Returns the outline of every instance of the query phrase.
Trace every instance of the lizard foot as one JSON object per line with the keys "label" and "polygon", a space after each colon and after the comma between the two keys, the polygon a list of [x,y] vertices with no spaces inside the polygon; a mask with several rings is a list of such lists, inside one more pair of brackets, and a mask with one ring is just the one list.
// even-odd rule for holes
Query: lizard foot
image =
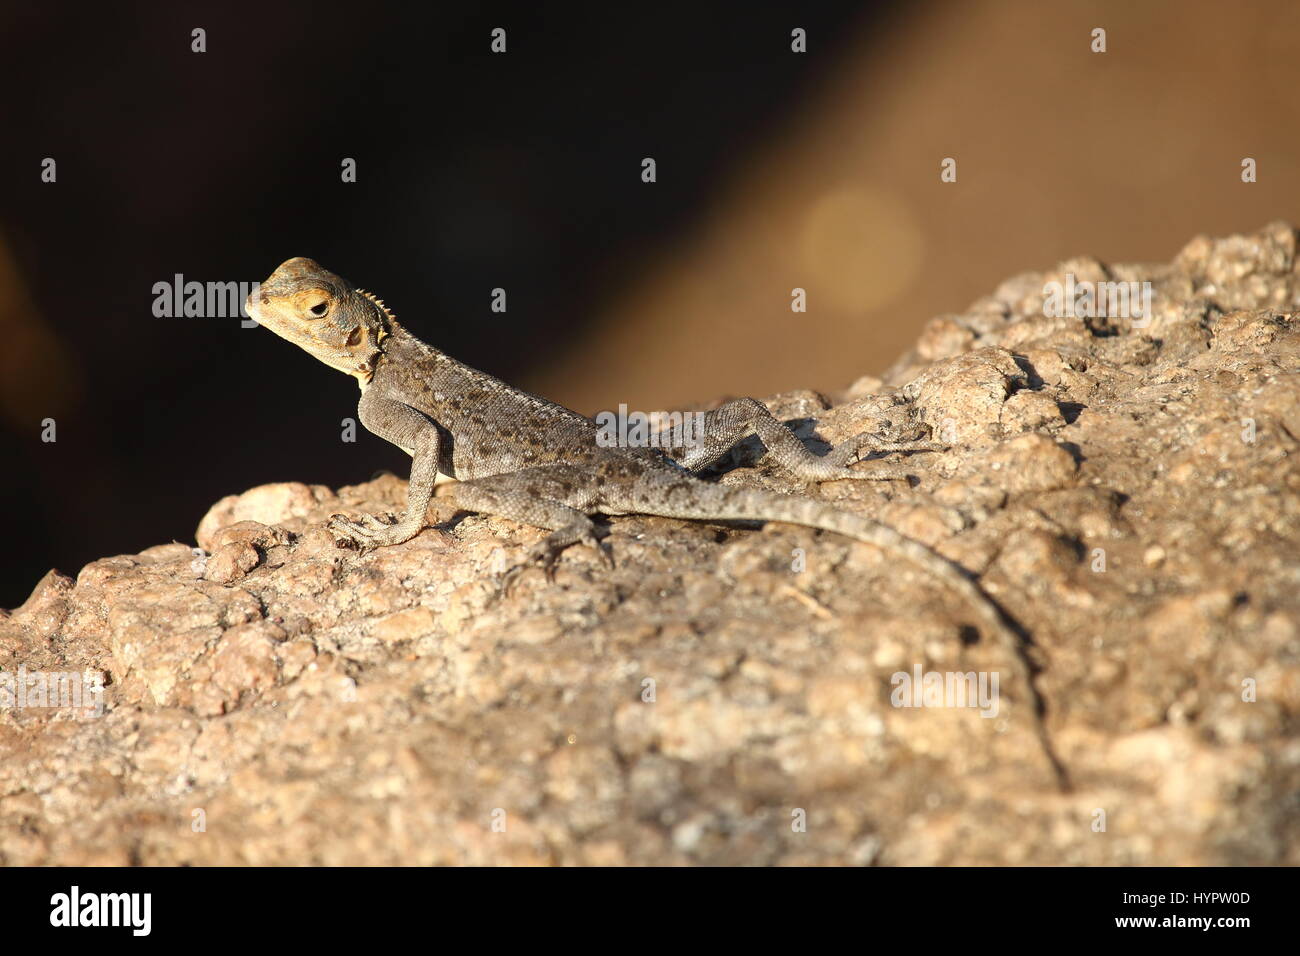
{"label": "lizard foot", "polygon": [[938,452],[948,450],[950,446],[942,442],[927,439],[907,440],[892,440],[883,433],[862,432],[836,446],[827,457],[828,462],[841,466],[845,466],[863,461],[866,454],[877,453],[908,452]]}
{"label": "lizard foot", "polygon": [[510,569],[502,576],[501,587],[506,596],[511,596],[523,577],[529,570],[540,569],[550,584],[555,581],[555,568],[563,551],[572,544],[585,544],[593,548],[607,568],[614,569],[614,558],[601,544],[593,529],[588,528],[581,531],[553,533],[530,549],[523,562]]}
{"label": "lizard foot", "polygon": [[332,515],[326,527],[340,545],[356,547],[362,555],[377,548],[403,543],[418,534],[420,529],[395,520],[391,515],[378,516],[364,515],[354,520],[338,514]]}
{"label": "lizard foot", "polygon": [[[817,482],[844,479],[875,480],[902,480],[910,482],[913,476],[903,468],[885,465],[878,460],[868,461],[866,455],[877,453],[910,452],[931,452],[946,451],[949,446],[944,443],[926,440],[908,441],[889,441],[879,435],[863,432],[837,445],[830,454],[821,459],[802,476]],[[855,465],[868,465],[869,467],[850,467]]]}

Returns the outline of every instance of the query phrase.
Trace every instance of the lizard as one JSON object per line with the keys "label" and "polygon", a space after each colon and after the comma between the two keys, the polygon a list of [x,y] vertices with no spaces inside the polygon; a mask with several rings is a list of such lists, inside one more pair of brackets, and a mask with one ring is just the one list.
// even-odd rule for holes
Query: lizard
{"label": "lizard", "polygon": [[757,434],[774,466],[807,484],[847,478],[907,477],[896,470],[852,469],[865,452],[938,451],[946,446],[930,441],[889,442],[864,432],[817,456],[755,398],[734,399],[705,414],[702,436],[688,447],[629,447],[599,442],[596,421],[460,362],[424,342],[403,327],[379,297],[355,286],[306,257],[285,261],[248,296],[244,309],[256,322],[335,369],[355,378],[360,388],[359,420],[366,429],[405,451],[412,459],[405,514],[394,522],[377,515],[331,516],[327,528],[341,545],[364,551],[408,542],[426,526],[428,507],[439,475],[452,479],[451,494],[459,511],[494,514],[550,531],[507,576],[507,587],[517,572],[536,565],[550,578],[560,554],[572,544],[589,545],[609,568],[614,564],[590,515],[640,514],[692,520],[782,522],[840,534],[909,561],[959,595],[1008,653],[1032,711],[1038,741],[1062,790],[1070,784],[1045,730],[1045,707],[1035,683],[1026,634],[961,566],[892,528],[814,498],[706,481],[697,473],[720,461],[740,441]]}

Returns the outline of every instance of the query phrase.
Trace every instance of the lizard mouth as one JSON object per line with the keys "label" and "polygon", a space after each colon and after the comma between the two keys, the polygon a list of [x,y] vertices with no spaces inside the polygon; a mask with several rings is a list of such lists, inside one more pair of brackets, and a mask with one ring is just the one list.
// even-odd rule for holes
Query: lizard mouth
{"label": "lizard mouth", "polygon": [[249,317],[260,323],[261,317],[259,313],[260,309],[260,305],[256,300],[258,294],[255,290],[247,296],[244,305],[244,310]]}

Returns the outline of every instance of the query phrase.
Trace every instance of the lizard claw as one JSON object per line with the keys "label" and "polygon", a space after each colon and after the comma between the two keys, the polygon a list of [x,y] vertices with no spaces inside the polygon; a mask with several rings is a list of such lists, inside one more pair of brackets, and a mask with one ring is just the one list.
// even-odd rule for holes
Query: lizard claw
{"label": "lizard claw", "polygon": [[357,523],[372,531],[381,531],[397,523],[397,517],[391,513],[375,514],[363,514],[357,519]]}
{"label": "lizard claw", "polygon": [[598,541],[594,541],[590,543],[607,569],[612,570],[616,567],[615,561],[611,552]]}
{"label": "lizard claw", "polygon": [[[506,596],[511,596],[519,582],[528,570],[538,569],[543,572],[548,583],[554,583],[557,563],[568,543],[557,543],[548,537],[531,548],[523,561],[506,572],[501,579],[502,589]],[[593,548],[605,566],[612,570],[615,566],[613,556],[600,542],[593,531],[581,536],[575,543],[586,544]]]}
{"label": "lizard claw", "polygon": [[814,481],[847,479],[884,480],[902,480],[911,483],[914,477],[904,468],[884,463],[883,458],[872,456],[896,453],[939,452],[948,450],[950,446],[941,442],[923,439],[899,441],[889,439],[882,433],[876,434],[864,432],[840,443],[812,469],[804,477]]}
{"label": "lizard claw", "polygon": [[558,561],[559,552],[551,548],[546,552],[542,552],[538,549],[533,549],[524,561],[505,572],[501,580],[501,587],[504,594],[508,597],[512,596],[526,573],[531,570],[541,570],[548,583],[554,583],[555,577],[555,566]]}
{"label": "lizard claw", "polygon": [[358,529],[355,524],[344,516],[336,513],[330,517],[326,524],[326,529],[334,539],[336,545],[340,547],[348,547],[360,549],[361,545],[360,536],[356,533]]}
{"label": "lizard claw", "polygon": [[419,529],[412,531],[389,515],[377,516],[363,515],[358,519],[351,519],[337,513],[329,519],[326,527],[341,547],[355,547],[362,555],[377,548],[401,543],[413,537]]}
{"label": "lizard claw", "polygon": [[601,542],[600,538],[592,530],[582,536],[576,543],[585,544],[591,548],[607,569],[612,570],[615,568],[615,562],[612,554]]}

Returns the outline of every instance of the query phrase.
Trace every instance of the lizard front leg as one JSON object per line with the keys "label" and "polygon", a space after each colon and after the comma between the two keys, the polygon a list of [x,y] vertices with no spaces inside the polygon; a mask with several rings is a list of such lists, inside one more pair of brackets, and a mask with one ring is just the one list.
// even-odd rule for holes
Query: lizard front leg
{"label": "lizard front leg", "polygon": [[331,518],[327,528],[341,540],[354,544],[362,551],[402,543],[417,535],[425,526],[428,506],[437,476],[441,440],[437,426],[427,416],[405,404],[366,392],[359,405],[359,416],[363,425],[371,432],[411,453],[412,467],[409,480],[406,512],[396,524],[388,524],[373,516],[366,516],[359,520],[353,520],[337,514]]}

